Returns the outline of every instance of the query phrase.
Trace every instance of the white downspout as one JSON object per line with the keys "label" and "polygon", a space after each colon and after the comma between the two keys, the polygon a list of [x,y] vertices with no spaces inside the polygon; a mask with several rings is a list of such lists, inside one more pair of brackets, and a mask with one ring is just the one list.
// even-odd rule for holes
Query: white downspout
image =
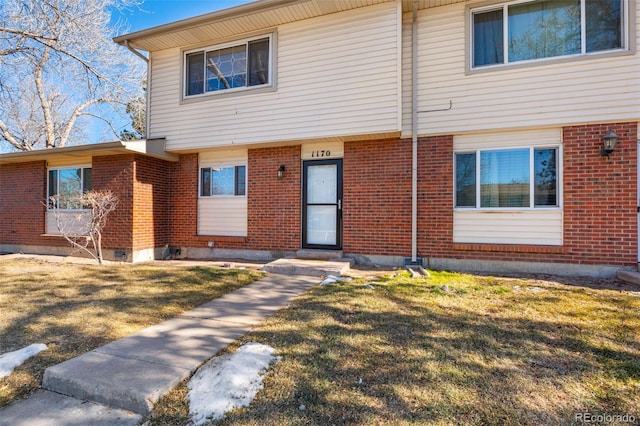
{"label": "white downspout", "polygon": [[418,116],[417,99],[417,20],[418,0],[413,0],[412,13],[412,40],[411,59],[412,63],[411,70],[411,89],[412,105],[411,112],[412,116],[411,121],[412,147],[412,196],[411,219],[412,223],[411,236],[411,264],[417,264],[417,218],[418,198],[417,194],[418,188],[418,132],[417,120]]}

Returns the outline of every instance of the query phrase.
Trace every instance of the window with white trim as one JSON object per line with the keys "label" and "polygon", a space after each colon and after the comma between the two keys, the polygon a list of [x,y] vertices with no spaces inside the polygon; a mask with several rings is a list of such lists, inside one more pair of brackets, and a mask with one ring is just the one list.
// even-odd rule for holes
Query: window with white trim
{"label": "window with white trim", "polygon": [[460,152],[455,154],[455,208],[478,208],[482,209],[509,208],[547,208],[559,206],[558,182],[558,148],[529,148],[479,150],[472,152]]}
{"label": "window with white trim", "polygon": [[240,164],[239,166],[225,167],[219,168],[205,167],[200,169],[200,197],[217,196],[246,196],[246,166]]}
{"label": "window with white trim", "polygon": [[271,36],[249,39],[229,44],[192,51],[185,52],[184,62],[185,68],[184,97],[190,97],[210,93],[266,86],[271,84],[272,55],[271,50],[272,40]]}
{"label": "window with white trim", "polygon": [[575,55],[583,55],[607,51],[626,49],[625,32],[625,14],[626,0],[537,0],[528,2],[516,1],[471,10],[471,68],[474,68]]}
{"label": "window with white trim", "polygon": [[82,201],[82,195],[86,192],[91,190],[91,183],[92,169],[89,167],[76,167],[72,168],[57,168],[48,170],[48,195],[47,197],[49,209],[55,208],[53,196],[57,204],[57,208],[61,210],[79,210],[84,208]]}

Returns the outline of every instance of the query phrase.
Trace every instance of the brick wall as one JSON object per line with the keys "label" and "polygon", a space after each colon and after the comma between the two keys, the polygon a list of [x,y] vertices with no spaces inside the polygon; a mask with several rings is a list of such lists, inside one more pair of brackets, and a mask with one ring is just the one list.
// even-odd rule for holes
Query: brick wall
{"label": "brick wall", "polygon": [[136,154],[135,161],[135,178],[133,182],[133,250],[161,247],[169,243],[169,207],[171,176],[173,169],[173,164],[166,161]]}
{"label": "brick wall", "polygon": [[418,146],[418,256],[422,257],[450,255],[453,236],[453,186],[453,136],[439,136],[428,138],[419,138]]}
{"label": "brick wall", "polygon": [[[551,246],[484,244],[452,244],[453,208],[453,137],[445,137],[421,139],[419,146],[419,235],[418,246],[419,256],[444,258],[513,261],[547,262],[633,266],[637,263],[637,151],[637,123],[616,123],[567,127],[563,129],[564,219],[564,245],[559,247]],[[614,129],[621,138],[618,147],[609,159],[598,156],[602,136],[610,129]]]}
{"label": "brick wall", "polygon": [[42,203],[46,200],[46,165],[44,161],[0,165],[0,243],[4,244],[29,245],[56,245],[56,239],[41,237],[45,232],[45,207]]}
{"label": "brick wall", "polygon": [[345,253],[398,256],[411,256],[411,140],[388,139],[375,141],[345,142],[344,146],[343,175],[343,248]]}
{"label": "brick wall", "polygon": [[[637,170],[638,146],[637,123],[628,123],[601,124],[567,127],[563,129],[564,151],[564,233],[567,261],[583,263],[605,263],[615,265],[636,265],[638,245],[637,238]],[[621,139],[615,151],[607,158],[598,155],[602,137],[610,129],[614,129]]]}
{"label": "brick wall", "polygon": [[118,206],[108,217],[107,224],[103,233],[103,249],[123,249],[131,252],[133,245],[133,229],[132,225],[134,196],[133,185],[135,174],[135,154],[121,154],[120,155],[100,156],[94,157],[92,161],[92,187],[96,190],[111,190],[118,196]]}
{"label": "brick wall", "polygon": [[[248,208],[248,229],[247,248],[256,250],[297,251],[301,245],[301,147],[297,145],[284,147],[253,149],[248,151],[248,180],[247,184]],[[283,178],[277,178],[277,171],[280,165],[284,165],[286,169]]]}

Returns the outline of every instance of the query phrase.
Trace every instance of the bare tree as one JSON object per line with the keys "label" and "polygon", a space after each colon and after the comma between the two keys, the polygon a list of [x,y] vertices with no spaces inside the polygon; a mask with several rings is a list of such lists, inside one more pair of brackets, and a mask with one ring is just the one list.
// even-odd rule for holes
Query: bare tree
{"label": "bare tree", "polygon": [[57,228],[61,235],[75,248],[87,253],[101,265],[103,264],[102,238],[108,215],[116,209],[118,202],[118,197],[110,190],[103,191],[91,190],[82,195],[81,200],[75,200],[79,204],[84,205],[87,209],[78,211],[66,211],[61,208],[59,195],[50,197],[48,205],[55,218]]}
{"label": "bare tree", "polygon": [[[126,105],[126,111],[131,120],[131,130],[127,129],[120,132],[120,136],[121,140],[131,140],[144,138],[146,135],[146,99],[144,95],[138,95]],[[143,81],[142,86],[143,91],[146,92],[146,81]]]}
{"label": "bare tree", "polygon": [[111,27],[110,11],[115,8],[137,6],[140,0],[3,0],[0,4],[0,123],[0,140],[9,143],[13,148],[26,151],[41,148],[52,148],[83,139],[83,128],[98,119],[109,125],[114,136],[119,136],[110,119],[116,114],[124,118],[126,105],[140,93],[139,83],[144,73],[142,62],[125,49],[112,42],[112,37],[122,29]]}

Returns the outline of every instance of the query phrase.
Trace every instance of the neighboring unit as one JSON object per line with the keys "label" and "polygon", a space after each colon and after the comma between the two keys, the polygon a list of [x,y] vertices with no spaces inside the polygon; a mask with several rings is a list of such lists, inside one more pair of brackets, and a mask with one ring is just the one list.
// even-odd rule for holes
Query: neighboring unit
{"label": "neighboring unit", "polygon": [[307,256],[332,251],[364,263],[389,264],[422,263],[427,267],[463,270],[608,275],[638,266],[638,130],[640,119],[639,7],[636,0],[594,0],[472,1],[450,0],[264,0],[117,37],[115,42],[148,54],[148,122],[146,149],[127,148],[125,142],[46,151],[0,155],[0,250],[59,253],[66,243],[54,233],[43,200],[53,191],[81,189],[89,175],[92,188],[110,188],[120,192],[121,206],[109,224],[105,246],[134,261],[165,257],[270,259],[294,255],[302,248]]}

